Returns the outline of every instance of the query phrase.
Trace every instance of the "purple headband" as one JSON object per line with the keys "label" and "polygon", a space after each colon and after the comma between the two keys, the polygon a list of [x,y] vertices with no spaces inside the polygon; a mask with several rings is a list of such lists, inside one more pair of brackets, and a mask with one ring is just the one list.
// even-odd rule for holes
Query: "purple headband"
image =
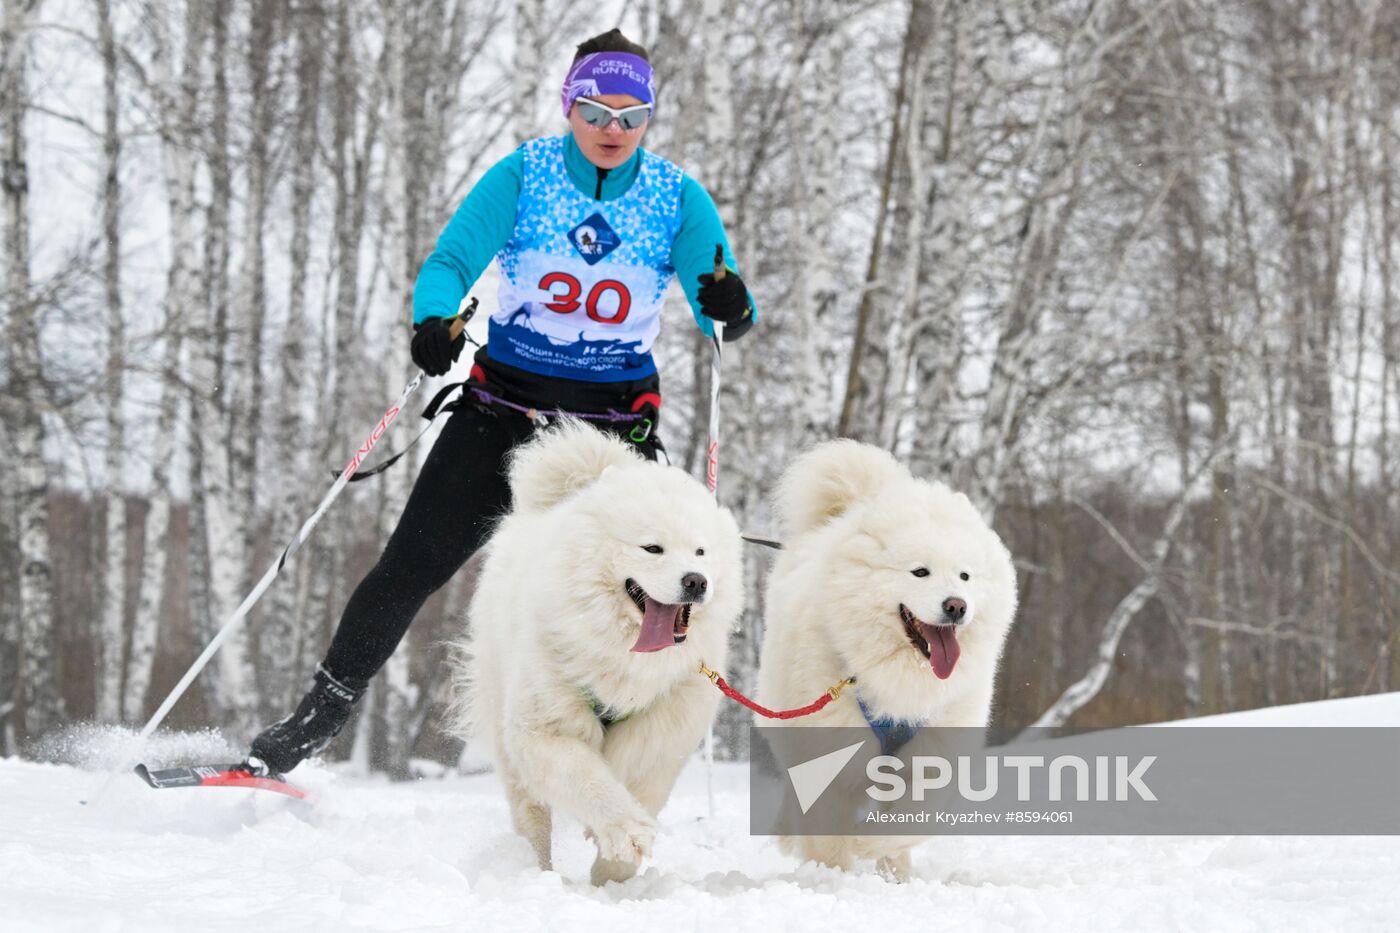
{"label": "purple headband", "polygon": [[564,79],[562,91],[563,112],[567,118],[574,102],[580,97],[595,97],[611,94],[628,94],[647,104],[655,104],[653,74],[649,63],[639,56],[620,52],[590,53],[575,61]]}

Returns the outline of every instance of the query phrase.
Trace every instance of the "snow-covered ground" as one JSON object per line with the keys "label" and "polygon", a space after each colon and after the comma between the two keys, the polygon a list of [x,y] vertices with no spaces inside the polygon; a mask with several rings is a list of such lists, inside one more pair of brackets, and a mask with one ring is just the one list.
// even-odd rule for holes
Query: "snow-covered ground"
{"label": "snow-covered ground", "polygon": [[[0,931],[223,930],[618,930],[782,933],[787,930],[1395,930],[1400,924],[1400,837],[947,837],[923,845],[915,852],[915,881],[889,884],[868,870],[845,874],[783,857],[771,840],[747,835],[747,770],[741,765],[715,767],[716,819],[709,820],[705,768],[693,762],[664,813],[655,855],[639,878],[597,890],[586,882],[592,849],[575,825],[555,826],[557,872],[540,873],[525,842],[512,834],[503,801],[490,775],[391,784],[304,765],[296,778],[320,794],[314,807],[267,793],[222,789],[151,791],[133,777],[120,776],[89,806],[78,805],[102,784],[103,774],[80,767],[0,759]],[[1400,694],[1237,714],[1229,724],[1400,725]],[[221,754],[215,738],[168,736],[148,756]],[[70,760],[110,758],[112,741],[99,734],[75,738]]]}

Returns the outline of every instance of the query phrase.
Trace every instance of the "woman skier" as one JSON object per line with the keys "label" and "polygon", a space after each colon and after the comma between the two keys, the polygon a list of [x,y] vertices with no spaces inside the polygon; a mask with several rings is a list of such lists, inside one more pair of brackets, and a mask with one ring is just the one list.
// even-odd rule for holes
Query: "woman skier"
{"label": "woman skier", "polygon": [[[464,403],[454,410],[424,462],[401,517],[382,555],[350,597],[328,652],[297,710],[253,739],[248,765],[256,773],[286,773],[334,739],[374,675],[393,653],[421,606],[483,545],[494,519],[510,507],[505,465],[508,454],[554,411],[593,417],[597,426],[623,434],[652,460],[661,446],[654,432],[662,398],[651,348],[659,330],[663,294],[677,275],[702,332],[713,335],[712,321],[723,322],[725,342],[741,337],[754,323],[754,305],[737,271],[717,209],[707,191],[679,167],[639,147],[655,108],[654,82],[646,51],[614,29],[581,43],[561,90],[568,135],[531,139],[490,168],[466,196],[419,272],[414,291],[413,361],[431,376],[446,374],[465,343],[449,333],[461,301],[494,257],[500,269],[499,309],[490,318],[487,343],[476,352]],[[715,281],[716,246],[722,248],[727,273]]]}

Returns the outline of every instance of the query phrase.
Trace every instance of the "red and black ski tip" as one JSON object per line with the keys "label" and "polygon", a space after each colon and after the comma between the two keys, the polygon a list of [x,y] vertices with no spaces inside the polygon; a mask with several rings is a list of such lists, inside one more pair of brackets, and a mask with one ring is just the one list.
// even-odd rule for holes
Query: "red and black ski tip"
{"label": "red and black ski tip", "polygon": [[279,775],[260,776],[251,772],[245,763],[191,766],[152,771],[144,764],[135,765],[134,771],[151,787],[157,789],[204,786],[233,787],[266,790],[282,794],[301,800],[309,800],[307,792],[287,782]]}

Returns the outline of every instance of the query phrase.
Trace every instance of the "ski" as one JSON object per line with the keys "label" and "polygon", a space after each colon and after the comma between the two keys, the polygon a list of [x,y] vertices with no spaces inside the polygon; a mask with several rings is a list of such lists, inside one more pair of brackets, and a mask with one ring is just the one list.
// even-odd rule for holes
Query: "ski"
{"label": "ski", "polygon": [[310,800],[308,793],[275,774],[260,776],[252,773],[244,763],[207,765],[172,768],[152,771],[144,764],[137,764],[134,770],[151,788],[160,789],[203,786],[248,788],[275,792],[301,800]]}

